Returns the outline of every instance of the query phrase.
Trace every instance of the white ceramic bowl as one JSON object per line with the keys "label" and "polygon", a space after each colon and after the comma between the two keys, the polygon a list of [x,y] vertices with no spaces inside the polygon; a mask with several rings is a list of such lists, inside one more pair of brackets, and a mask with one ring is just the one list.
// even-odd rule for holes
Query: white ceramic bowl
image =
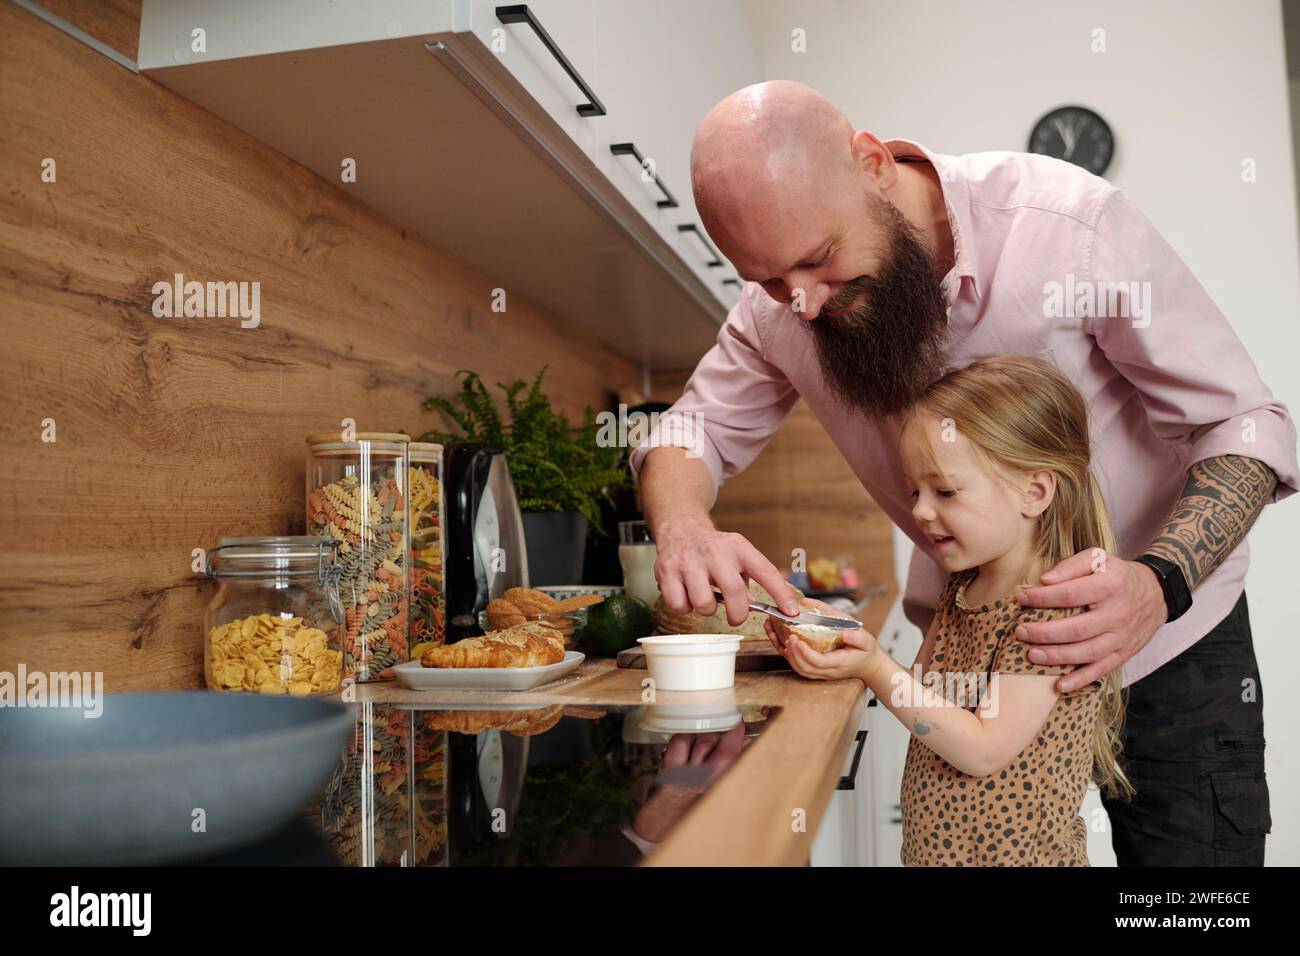
{"label": "white ceramic bowl", "polygon": [[737,654],[741,641],[740,635],[686,634],[682,635],[659,635],[638,639],[645,652],[648,671],[656,690],[673,691],[713,690],[733,687]]}

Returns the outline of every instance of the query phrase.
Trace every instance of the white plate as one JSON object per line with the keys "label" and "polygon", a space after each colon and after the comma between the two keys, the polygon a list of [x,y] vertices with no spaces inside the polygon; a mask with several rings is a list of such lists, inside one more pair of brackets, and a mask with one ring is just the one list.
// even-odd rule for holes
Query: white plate
{"label": "white plate", "polygon": [[408,688],[414,690],[452,689],[497,690],[528,690],[565,676],[578,668],[585,658],[584,654],[574,651],[567,651],[563,660],[554,664],[535,667],[489,668],[426,668],[418,661],[411,661],[395,666],[394,672],[398,681]]}

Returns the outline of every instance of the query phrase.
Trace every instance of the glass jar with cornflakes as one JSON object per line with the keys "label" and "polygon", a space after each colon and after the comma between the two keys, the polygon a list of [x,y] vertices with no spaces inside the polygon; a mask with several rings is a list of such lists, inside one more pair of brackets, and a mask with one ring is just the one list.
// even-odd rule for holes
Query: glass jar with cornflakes
{"label": "glass jar with cornflakes", "polygon": [[306,531],[337,542],[341,601],[344,616],[342,633],[343,677],[361,682],[391,678],[393,666],[409,661],[409,508],[407,491],[409,435],[394,433],[329,434],[309,436],[306,470]]}
{"label": "glass jar with cornflakes", "polygon": [[443,446],[435,443],[413,442],[409,445],[410,559],[409,643],[412,659],[419,659],[422,644],[442,644],[445,638],[444,620],[445,604],[443,581],[443,534],[445,503],[442,481],[443,469]]}
{"label": "glass jar with cornflakes", "polygon": [[342,674],[341,625],[344,617],[338,591],[339,567],[336,559],[337,543],[325,538],[301,536],[224,537],[206,556],[206,573],[219,584],[205,615],[204,659],[205,683],[210,690],[301,696],[333,693],[340,687]]}

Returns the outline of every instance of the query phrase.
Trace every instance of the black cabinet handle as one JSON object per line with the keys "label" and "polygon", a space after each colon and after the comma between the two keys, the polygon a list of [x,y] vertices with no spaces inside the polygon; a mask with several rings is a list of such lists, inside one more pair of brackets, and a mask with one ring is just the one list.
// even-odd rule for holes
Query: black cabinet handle
{"label": "black cabinet handle", "polygon": [[587,98],[589,102],[577,105],[577,111],[581,116],[588,117],[606,115],[606,109],[576,70],[526,4],[499,6],[494,11],[503,24],[525,23],[531,27],[537,36]]}
{"label": "black cabinet handle", "polygon": [[841,777],[837,785],[836,790],[854,790],[859,765],[863,750],[864,744],[869,732],[865,730],[859,730],[856,735],[856,748],[848,774]]}
{"label": "black cabinet handle", "polygon": [[[632,142],[611,144],[610,149],[614,155],[633,155],[643,170],[645,169],[645,159]],[[658,208],[672,208],[677,207],[678,203],[655,171],[651,173],[654,183],[663,193],[665,198],[657,201]]]}
{"label": "black cabinet handle", "polygon": [[722,285],[733,285],[738,287],[742,285],[741,281],[736,278],[729,277],[722,280]]}
{"label": "black cabinet handle", "polygon": [[708,250],[713,259],[705,264],[710,267],[719,267],[724,264],[718,253],[710,243],[708,239],[699,226],[693,223],[679,224],[676,229],[681,233],[690,232],[694,232]]}

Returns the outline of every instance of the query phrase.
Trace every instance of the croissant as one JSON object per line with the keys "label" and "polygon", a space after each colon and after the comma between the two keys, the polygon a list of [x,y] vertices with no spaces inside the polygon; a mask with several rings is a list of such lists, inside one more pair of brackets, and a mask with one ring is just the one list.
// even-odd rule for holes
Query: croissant
{"label": "croissant", "polygon": [[424,667],[457,667],[461,668],[510,667],[534,667],[557,663],[564,659],[565,653],[562,635],[543,622],[529,621],[478,637],[465,639],[452,644],[432,647],[422,655],[421,662]]}

